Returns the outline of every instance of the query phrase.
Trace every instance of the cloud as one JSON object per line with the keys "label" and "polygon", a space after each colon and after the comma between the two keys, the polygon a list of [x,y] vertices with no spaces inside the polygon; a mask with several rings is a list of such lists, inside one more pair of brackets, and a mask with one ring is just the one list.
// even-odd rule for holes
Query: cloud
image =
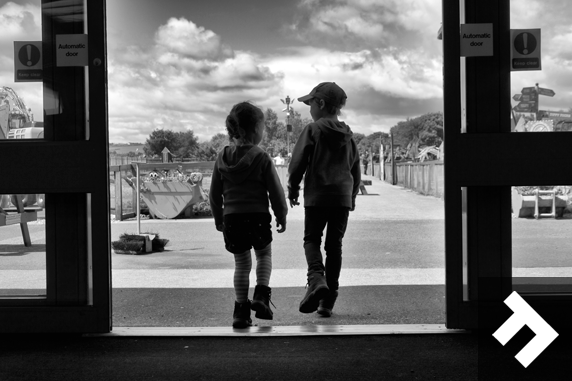
{"label": "cloud", "polygon": [[300,11],[298,17],[288,26],[287,31],[291,32],[301,41],[315,45],[323,45],[328,47],[349,50],[368,48],[386,48],[392,46],[401,46],[405,48],[418,47],[433,55],[440,53],[434,50],[438,44],[435,38],[441,19],[441,0],[302,0],[298,6]]}
{"label": "cloud", "polygon": [[6,43],[11,43],[16,40],[21,40],[31,35],[36,35],[41,38],[41,10],[39,6],[31,4],[21,5],[11,2],[9,2],[0,7],[0,27],[2,31],[0,35],[0,42],[3,46]]}
{"label": "cloud", "polygon": [[155,42],[158,49],[162,49],[166,52],[179,56],[197,60],[203,59],[216,61],[234,57],[234,53],[230,47],[222,44],[220,36],[183,18],[170,18],[166,25],[162,25],[158,30],[155,36]]}
{"label": "cloud", "polygon": [[271,93],[278,93],[283,79],[282,74],[273,72],[261,63],[260,57],[251,52],[235,51],[223,43],[220,36],[183,18],[171,18],[156,31],[153,45],[147,48],[131,46],[110,52],[109,72],[110,114],[110,140],[115,141],[144,141],[155,128],[162,128],[176,130],[192,129],[198,137],[204,140],[217,133],[224,131],[224,120],[232,105],[243,100],[250,100],[259,105],[265,102]]}

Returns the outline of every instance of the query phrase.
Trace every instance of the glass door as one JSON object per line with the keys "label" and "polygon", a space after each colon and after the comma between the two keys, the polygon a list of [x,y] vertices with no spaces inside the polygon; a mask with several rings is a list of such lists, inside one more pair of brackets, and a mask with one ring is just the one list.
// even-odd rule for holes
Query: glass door
{"label": "glass door", "polygon": [[[526,281],[524,286],[515,278],[523,274],[534,276],[532,258],[520,256],[513,258],[513,242],[513,232],[516,227],[520,238],[527,227],[516,223],[515,218],[524,217],[525,213],[555,216],[550,206],[564,206],[559,204],[572,181],[570,172],[555,163],[569,163],[568,152],[572,139],[565,122],[559,123],[560,129],[549,129],[544,125],[554,125],[555,116],[536,109],[539,96],[551,96],[553,92],[534,83],[520,94],[520,104],[513,96],[514,90],[511,86],[512,56],[511,51],[515,50],[522,55],[530,54],[535,48],[532,32],[514,43],[511,33],[511,2],[507,0],[462,0],[443,3],[445,134],[447,145],[447,159],[445,163],[445,195],[446,307],[448,328],[479,328],[479,311],[489,301],[503,300],[513,291],[526,291],[523,297],[534,308],[541,307],[545,311],[556,311],[572,299],[561,279],[546,287],[545,281],[539,287]],[[461,54],[462,24],[479,24],[476,28],[490,27],[492,50],[486,54]],[[534,187],[539,189],[550,188],[554,192],[540,195],[541,210],[534,211],[534,193],[530,205],[521,202]],[[525,26],[530,28],[551,29],[552,25],[538,25],[543,21],[532,15],[535,24]],[[542,275],[549,271],[563,278],[563,272],[543,268]],[[538,63],[528,57],[518,63]],[[560,119],[567,117],[567,112],[558,112]],[[550,59],[544,65],[555,64]],[[532,208],[521,212],[524,207]]]}
{"label": "glass door", "polygon": [[0,332],[110,332],[110,252],[107,102],[107,69],[105,39],[105,0],[48,1],[24,5],[15,4],[4,11],[13,13],[3,20],[11,20],[19,32],[14,34],[13,48],[14,70],[13,82],[1,84],[0,127],[1,193],[0,229]]}

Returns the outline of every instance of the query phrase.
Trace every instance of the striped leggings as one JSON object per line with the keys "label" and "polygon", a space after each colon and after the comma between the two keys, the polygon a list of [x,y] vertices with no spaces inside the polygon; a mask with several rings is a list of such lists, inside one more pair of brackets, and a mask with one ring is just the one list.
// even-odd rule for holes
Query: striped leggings
{"label": "striped leggings", "polygon": [[[250,283],[249,278],[252,267],[251,249],[244,252],[234,255],[235,260],[234,283],[234,287],[236,295],[236,301],[239,303],[246,303],[248,300],[248,294]],[[268,244],[264,249],[258,250],[255,249],[256,263],[256,281],[257,285],[268,286],[272,269],[272,257],[271,244]]]}

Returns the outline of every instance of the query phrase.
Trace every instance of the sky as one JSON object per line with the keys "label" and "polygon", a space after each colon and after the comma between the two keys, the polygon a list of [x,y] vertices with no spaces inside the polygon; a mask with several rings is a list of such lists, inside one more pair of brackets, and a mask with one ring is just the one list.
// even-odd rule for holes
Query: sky
{"label": "sky", "polygon": [[[224,121],[233,104],[247,99],[263,109],[270,108],[278,112],[281,120],[286,118],[280,98],[305,96],[319,82],[334,81],[346,91],[348,99],[341,118],[356,132],[367,134],[380,131],[387,132],[400,121],[427,113],[443,110],[442,79],[442,42],[436,38],[441,20],[441,0],[303,0],[281,1],[255,0],[192,0],[112,0],[107,2],[108,65],[109,71],[109,126],[111,143],[143,142],[155,128],[179,131],[192,130],[201,142],[225,130]],[[513,28],[542,28],[542,71],[512,73],[512,86],[515,92],[538,83],[557,92],[554,98],[541,97],[541,109],[567,109],[572,107],[572,23],[572,2],[565,0],[521,0],[511,2],[511,24]],[[13,87],[38,117],[42,109],[40,84],[13,83],[13,41],[39,40],[41,36],[39,1],[19,1],[0,3],[0,85]],[[293,108],[305,117],[309,117],[309,106],[294,101]]]}

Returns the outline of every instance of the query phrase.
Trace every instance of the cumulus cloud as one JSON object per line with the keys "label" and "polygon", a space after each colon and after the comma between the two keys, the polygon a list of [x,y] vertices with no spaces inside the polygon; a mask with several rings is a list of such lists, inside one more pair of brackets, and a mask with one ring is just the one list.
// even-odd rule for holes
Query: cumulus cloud
{"label": "cumulus cloud", "polygon": [[382,48],[393,46],[397,43],[406,48],[416,47],[421,48],[428,44],[427,53],[437,45],[434,41],[441,19],[441,0],[302,0],[299,4],[300,11],[298,17],[289,26],[289,31],[295,34],[297,38],[305,42],[347,49]]}
{"label": "cumulus cloud", "polygon": [[271,93],[278,93],[283,77],[261,63],[260,57],[251,52],[235,51],[224,43],[218,34],[183,18],[171,18],[156,31],[153,45],[147,48],[133,47],[110,53],[109,77],[110,95],[110,134],[112,140],[144,141],[155,127],[176,130],[192,129],[199,138],[205,139],[224,130],[224,122],[226,115],[233,104],[243,100],[250,100],[262,106]]}
{"label": "cumulus cloud", "polygon": [[9,2],[0,7],[0,25],[2,32],[0,35],[0,40],[2,44],[11,42],[15,40],[20,40],[36,33],[41,38],[41,10],[39,6],[31,4],[21,5]]}
{"label": "cumulus cloud", "polygon": [[220,37],[212,31],[208,30],[189,21],[183,18],[170,18],[166,25],[162,25],[158,30],[155,37],[155,42],[158,49],[162,50],[166,53],[172,53],[179,56],[197,60],[203,59],[216,61],[234,57],[234,53],[231,48],[223,44]]}

